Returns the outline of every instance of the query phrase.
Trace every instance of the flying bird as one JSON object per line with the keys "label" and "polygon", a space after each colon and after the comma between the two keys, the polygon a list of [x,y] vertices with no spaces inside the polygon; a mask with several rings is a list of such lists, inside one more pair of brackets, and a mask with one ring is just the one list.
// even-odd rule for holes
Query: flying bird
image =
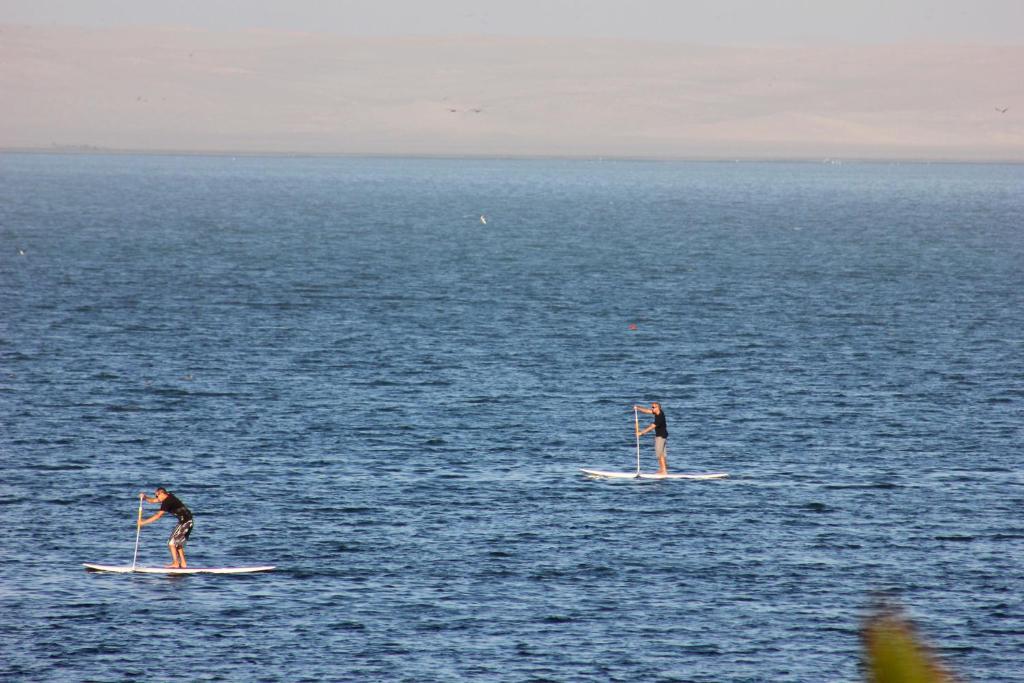
{"label": "flying bird", "polygon": [[1004,114],[1008,111],[1008,107],[995,107],[995,110],[1002,114]]}

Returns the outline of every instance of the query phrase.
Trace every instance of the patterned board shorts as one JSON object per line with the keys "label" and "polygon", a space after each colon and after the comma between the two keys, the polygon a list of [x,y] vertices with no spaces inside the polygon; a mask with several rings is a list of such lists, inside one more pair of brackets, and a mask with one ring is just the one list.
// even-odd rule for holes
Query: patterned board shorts
{"label": "patterned board shorts", "polygon": [[188,539],[193,527],[193,520],[189,519],[178,523],[173,530],[169,539],[169,545],[173,546],[180,549],[184,547]]}

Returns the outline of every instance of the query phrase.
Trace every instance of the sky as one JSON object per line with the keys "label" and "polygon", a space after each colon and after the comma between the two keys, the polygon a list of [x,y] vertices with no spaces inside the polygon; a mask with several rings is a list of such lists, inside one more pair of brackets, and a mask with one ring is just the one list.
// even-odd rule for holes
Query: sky
{"label": "sky", "polygon": [[123,25],[184,25],[221,31],[255,28],[332,33],[353,36],[440,35],[478,34],[502,36],[594,37],[718,44],[788,44],[830,41],[858,43],[920,42],[1021,43],[1024,24],[1024,3],[1019,0],[518,0],[429,0],[178,0],[172,3],[143,0],[0,0],[0,22],[108,27]]}
{"label": "sky", "polygon": [[158,151],[704,158],[819,158],[836,157],[1024,161],[1024,0],[521,0],[517,2],[478,0],[290,0],[180,0],[174,3],[139,0],[0,0],[0,149],[91,148]]}

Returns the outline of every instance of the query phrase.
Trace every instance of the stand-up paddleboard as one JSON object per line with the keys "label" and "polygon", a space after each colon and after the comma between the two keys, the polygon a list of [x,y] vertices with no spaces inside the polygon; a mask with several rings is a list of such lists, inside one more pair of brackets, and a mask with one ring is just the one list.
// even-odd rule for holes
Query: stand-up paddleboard
{"label": "stand-up paddleboard", "polygon": [[654,480],[677,479],[702,480],[721,479],[729,476],[727,473],[670,473],[666,474],[639,472],[625,472],[596,470],[581,468],[582,472],[591,477],[597,478],[620,479],[637,479]]}
{"label": "stand-up paddleboard", "polygon": [[213,574],[247,574],[273,571],[276,566],[220,567],[189,567],[185,568],[163,567],[144,567],[137,564],[141,527],[143,523],[143,503],[144,493],[139,493],[139,506],[136,520],[137,528],[135,548],[131,565],[107,565],[88,563],[82,564],[87,571],[126,574],[132,573],[170,575]]}
{"label": "stand-up paddleboard", "polygon": [[273,571],[275,566],[224,567],[218,568],[194,568],[190,567],[184,568],[146,567],[132,565],[118,566],[83,563],[87,571],[115,573],[169,574],[177,575],[194,574],[243,574]]}
{"label": "stand-up paddleboard", "polygon": [[615,479],[673,480],[708,480],[719,479],[727,477],[728,473],[669,473],[665,474],[641,472],[638,411],[634,405],[634,423],[636,438],[636,470],[632,472],[608,471],[581,468],[581,471],[590,477],[596,478]]}

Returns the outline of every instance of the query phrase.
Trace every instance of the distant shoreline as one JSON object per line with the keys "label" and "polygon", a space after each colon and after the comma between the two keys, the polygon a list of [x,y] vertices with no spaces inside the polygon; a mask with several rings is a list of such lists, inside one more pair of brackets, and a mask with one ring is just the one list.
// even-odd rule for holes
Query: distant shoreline
{"label": "distant shoreline", "polygon": [[32,152],[281,157],[377,157],[735,161],[869,161],[903,163],[1024,163],[1024,111],[1019,74],[1024,68],[1024,44],[1005,46],[912,42],[883,45],[720,46],[599,39],[464,37],[348,37],[280,31],[196,31],[175,27],[85,29],[40,26],[3,28],[4,126],[0,148]]}
{"label": "distant shoreline", "polygon": [[746,156],[724,157],[718,156],[636,155],[558,154],[545,155],[535,154],[443,153],[321,152],[230,150],[174,150],[106,148],[87,145],[46,147],[0,147],[0,154],[107,156],[237,157],[252,158],[341,158],[482,160],[537,161],[652,162],[734,163],[795,163],[840,165],[845,164],[921,164],[1023,165],[1024,160],[1008,158],[979,159],[950,157],[946,158],[862,156],[826,157],[798,156]]}

